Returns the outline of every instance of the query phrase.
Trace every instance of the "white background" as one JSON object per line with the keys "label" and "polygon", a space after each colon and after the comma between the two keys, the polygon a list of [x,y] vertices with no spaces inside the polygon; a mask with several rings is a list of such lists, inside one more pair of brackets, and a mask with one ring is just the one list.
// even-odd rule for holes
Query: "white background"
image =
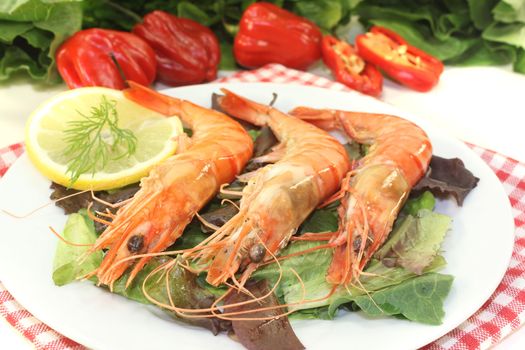
{"label": "white background", "polygon": [[[409,90],[386,80],[382,100],[427,119],[462,140],[494,150],[525,163],[525,75],[517,75],[507,68],[446,68],[437,87],[427,93],[420,93]],[[30,113],[41,102],[60,91],[65,90],[65,86],[47,87],[39,87],[31,85],[24,81],[15,81],[5,85],[0,85],[0,148],[23,140],[24,124]],[[16,331],[4,320],[0,318],[0,348],[11,349],[32,349],[32,345]],[[495,347],[500,350],[525,348],[525,328],[517,331]]]}

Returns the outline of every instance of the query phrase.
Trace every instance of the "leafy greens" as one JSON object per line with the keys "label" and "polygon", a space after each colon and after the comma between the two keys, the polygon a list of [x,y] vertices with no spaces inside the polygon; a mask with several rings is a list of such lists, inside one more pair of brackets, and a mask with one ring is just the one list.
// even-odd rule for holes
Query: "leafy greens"
{"label": "leafy greens", "polygon": [[33,79],[49,83],[57,82],[59,78],[55,66],[55,52],[59,45],[69,36],[80,29],[82,21],[82,13],[81,2],[77,0],[9,0],[0,2],[0,81],[8,80],[16,72],[25,72]]}
{"label": "leafy greens", "polygon": [[[417,0],[410,2],[398,0],[266,0],[313,21],[326,33],[334,33],[348,24],[351,15],[356,16],[366,25],[378,25],[390,28],[406,38],[408,42],[451,64],[460,65],[498,65],[512,63],[516,72],[525,73],[525,6],[521,0],[478,0],[439,1]],[[18,72],[24,72],[34,80],[50,83],[59,81],[54,56],[56,49],[66,38],[82,28],[96,27],[129,31],[146,14],[154,10],[162,10],[183,17],[189,18],[210,27],[218,37],[221,47],[221,58],[220,69],[231,70],[237,68],[232,51],[232,44],[242,13],[254,0],[204,0],[196,2],[185,0],[140,0],[136,1],[114,0],[9,0],[0,2],[0,81],[5,81]]]}
{"label": "leafy greens", "polygon": [[[326,273],[332,260],[332,249],[315,249],[326,242],[304,241],[291,242],[279,255],[284,256],[309,250],[309,253],[296,255],[282,261],[279,266],[274,263],[258,269],[253,275],[254,280],[265,280],[272,284],[282,275],[275,292],[277,297],[282,303],[286,303],[294,318],[313,318],[332,319],[341,307],[361,310],[370,316],[389,316],[393,315],[428,324],[440,324],[444,315],[443,302],[451,287],[452,276],[436,273],[447,264],[440,254],[441,243],[450,226],[451,218],[431,211],[436,201],[430,192],[425,192],[418,197],[412,198],[398,219],[389,238],[369,263],[360,279],[360,283],[334,289],[326,280]],[[168,305],[170,297],[178,307],[195,308],[207,308],[227,289],[214,287],[206,283],[204,276],[196,276],[179,266],[172,257],[157,257],[148,262],[130,285],[126,287],[129,271],[113,284],[113,292],[141,303],[152,304],[145,291],[154,299]],[[96,269],[102,261],[102,252],[98,252],[85,259],[79,259],[89,249],[84,246],[71,246],[59,241],[55,258],[53,279],[57,285],[64,285]],[[67,240],[84,244],[91,244],[97,239],[92,221],[82,209],[78,214],[70,214],[63,235]],[[337,204],[315,210],[300,227],[298,234],[321,232],[334,232],[338,229]],[[194,220],[187,227],[180,239],[169,249],[182,249],[192,247],[207,237],[198,221]],[[183,320],[209,329],[215,333],[230,326],[216,319],[183,319]],[[201,215],[216,211],[222,207],[213,201]],[[151,277],[146,277],[162,264],[172,264],[174,268],[161,270]],[[162,278],[168,272],[169,278]],[[168,311],[175,318],[175,313]]]}
{"label": "leafy greens", "polygon": [[82,246],[77,246],[66,243],[59,240],[56,250],[53,265],[53,280],[55,284],[61,286],[69,283],[85,275],[98,267],[102,261],[103,257],[102,250],[85,257],[84,256],[89,249],[89,245],[94,243],[97,238],[93,222],[87,215],[84,209],[78,213],[72,214],[68,217],[62,236],[69,242],[84,245]]}
{"label": "leafy greens", "polygon": [[411,44],[418,47],[449,64],[466,65],[496,65],[514,63],[514,70],[521,73],[525,73],[525,67],[523,49],[525,49],[525,6],[521,0],[490,0],[484,1],[470,0],[450,1],[442,0],[430,2],[425,0],[417,0],[410,2],[399,0],[366,0],[360,2],[353,11],[365,25],[379,25],[393,30],[402,36]]}
{"label": "leafy greens", "polygon": [[[326,282],[325,275],[332,258],[331,249],[320,249],[307,254],[292,257],[281,262],[281,267],[272,264],[255,272],[254,279],[266,279],[274,283],[282,272],[282,278],[276,292],[285,304],[292,304],[289,309],[299,311],[295,314],[295,318],[333,318],[341,305],[350,303],[358,307],[370,316],[385,315],[401,315],[411,320],[431,324],[440,324],[443,317],[442,303],[451,288],[452,276],[435,273],[446,264],[444,258],[439,255],[440,245],[451,224],[450,217],[432,212],[427,209],[421,209],[416,216],[407,215],[398,221],[389,239],[368,266],[360,279],[361,285],[350,285],[348,289],[339,288],[331,295],[332,286]],[[299,241],[292,243],[280,253],[284,256],[320,246],[324,243]],[[331,230],[331,223],[324,227],[319,227],[319,231]],[[302,300],[319,300],[311,303],[301,304]],[[299,283],[297,275],[301,277],[302,283]]]}

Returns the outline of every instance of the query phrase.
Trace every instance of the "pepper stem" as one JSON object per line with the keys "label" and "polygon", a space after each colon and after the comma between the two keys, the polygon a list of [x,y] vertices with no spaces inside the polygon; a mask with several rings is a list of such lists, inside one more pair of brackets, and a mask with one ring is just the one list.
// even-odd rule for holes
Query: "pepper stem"
{"label": "pepper stem", "polygon": [[109,6],[134,19],[136,23],[140,23],[142,20],[142,19],[139,15],[132,11],[118,4],[108,0],[106,2]]}
{"label": "pepper stem", "polygon": [[110,51],[109,55],[112,60],[115,64],[119,73],[119,74],[123,80],[127,88],[128,87],[129,87],[126,76],[125,75],[121,65],[120,65],[115,56],[112,51],[111,53]]}

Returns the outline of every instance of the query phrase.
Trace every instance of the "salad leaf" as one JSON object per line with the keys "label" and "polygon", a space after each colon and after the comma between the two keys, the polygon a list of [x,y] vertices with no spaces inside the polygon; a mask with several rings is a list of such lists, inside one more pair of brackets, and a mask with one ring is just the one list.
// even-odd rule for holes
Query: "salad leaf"
{"label": "salad leaf", "polygon": [[214,19],[209,17],[208,14],[196,5],[190,2],[184,1],[178,4],[177,8],[177,12],[178,16],[191,19],[202,24],[207,26],[211,25],[214,21]]}
{"label": "salad leaf", "polygon": [[[302,300],[312,300],[322,298],[330,293],[332,287],[326,281],[325,275],[332,258],[332,249],[319,249],[319,250],[289,258],[282,261],[280,267],[276,264],[272,264],[256,271],[251,277],[255,279],[266,279],[274,284],[281,273],[282,273],[281,281],[276,291],[277,296],[283,300],[286,304],[296,303]],[[314,248],[323,244],[318,242],[298,241],[290,244],[280,253],[281,257]],[[326,305],[326,300],[315,302],[304,305],[289,306],[289,310],[297,310],[305,308],[313,308]],[[302,285],[298,279],[296,274],[301,277]]]}
{"label": "salad leaf", "polygon": [[525,49],[521,49],[518,53],[517,58],[515,62],[513,67],[515,71],[521,73],[525,73]]}
{"label": "salad leaf", "polygon": [[200,222],[196,218],[190,222],[190,223],[185,229],[182,235],[177,240],[175,244],[171,246],[170,250],[180,250],[190,248],[195,246],[201,242],[209,236],[201,230]]}
{"label": "salad leaf", "polygon": [[521,23],[503,24],[493,23],[483,31],[483,38],[492,41],[499,42],[509,44],[521,48],[525,48],[525,23]]}
{"label": "salad leaf", "polygon": [[516,58],[516,48],[510,45],[483,40],[482,38],[478,38],[472,46],[462,54],[454,58],[447,60],[447,63],[460,66],[483,65],[501,65],[513,62]]}
{"label": "salad leaf", "polygon": [[487,0],[483,1],[475,0],[468,0],[468,3],[470,11],[470,17],[473,23],[476,28],[481,30],[487,27],[493,21],[493,17],[492,10],[499,0]]}
{"label": "salad leaf", "polygon": [[369,316],[396,315],[402,315],[410,320],[426,324],[435,325],[441,324],[444,316],[443,302],[450,290],[453,279],[453,276],[435,273],[428,273],[426,275],[404,281],[397,285],[373,293],[369,296],[363,295],[355,297],[354,301],[357,306]]}
{"label": "salad leaf", "polygon": [[[90,246],[74,246],[59,240],[56,250],[53,265],[53,273],[52,277],[55,284],[61,286],[71,282],[83,276],[97,268],[102,261],[103,255],[101,251],[96,252],[86,257],[84,257]],[[93,244],[97,238],[93,222],[87,215],[86,210],[82,210],[77,213],[71,214],[68,218],[62,235],[65,240],[78,244]]]}
{"label": "salad leaf", "polygon": [[437,156],[433,156],[430,163],[430,170],[413,188],[414,193],[427,190],[439,197],[453,196],[461,207],[461,205],[466,197],[477,185],[479,178],[475,177],[464,165],[463,161],[458,158],[454,158],[448,159]]}
{"label": "salad leaf", "polygon": [[521,0],[501,0],[496,6],[493,10],[494,17],[497,21],[501,22],[506,23],[520,22],[525,23],[525,3]]}
{"label": "salad leaf", "polygon": [[[233,320],[231,325],[236,336],[243,345],[248,349],[281,349],[285,350],[304,349],[304,347],[294,332],[287,317],[277,317],[286,311],[285,308],[278,308],[279,302],[275,296],[270,290],[266,281],[262,280],[257,282],[249,281],[245,286],[249,293],[233,292],[226,297],[225,303],[226,305],[242,303],[252,300],[252,296],[260,298],[270,293],[270,296],[264,298],[257,303],[252,303],[236,306],[227,310],[231,312],[252,311],[241,316],[251,320],[247,321],[243,320]],[[264,310],[259,309],[275,307],[274,309]],[[273,318],[270,321],[263,318]]]}
{"label": "salad leaf", "polygon": [[26,72],[31,78],[48,83],[58,82],[58,75],[55,68],[54,54],[59,45],[70,35],[80,29],[82,17],[80,0],[57,0],[53,1],[37,0],[20,0],[18,1],[5,1],[0,3],[0,43],[0,81],[9,79],[15,72]]}
{"label": "salad leaf", "polygon": [[271,129],[267,126],[263,126],[263,127],[257,130],[251,130],[247,132],[253,137],[253,133],[255,132],[254,145],[254,157],[258,157],[265,154],[269,152],[273,146],[275,146],[278,142],[277,138],[276,138]]}
{"label": "salad leaf", "polygon": [[424,269],[429,265],[438,253],[442,241],[450,228],[451,222],[451,218],[445,215],[435,213],[427,209],[423,209],[418,212],[416,217],[409,215],[399,221],[388,241],[376,252],[375,256],[384,264],[388,266],[400,266],[418,275],[422,274]]}
{"label": "salad leaf", "polygon": [[336,26],[345,15],[342,2],[338,0],[304,0],[295,2],[293,9],[299,15],[308,18],[318,25],[321,28],[327,30]]}
{"label": "salad leaf", "polygon": [[[365,25],[378,25],[391,29],[403,37],[411,44],[442,60],[447,64],[462,65],[496,65],[512,63],[517,61],[516,49],[525,47],[525,39],[523,27],[525,23],[525,4],[520,0],[493,0],[479,1],[475,0],[457,1],[440,0],[431,2],[423,0],[416,0],[409,3],[401,0],[368,0],[359,2],[354,11]],[[514,67],[519,73],[521,65],[515,63]]]}
{"label": "salad leaf", "polygon": [[[353,301],[358,296],[381,290],[388,287],[397,285],[418,275],[436,271],[445,265],[445,260],[437,254],[440,244],[449,228],[450,221],[449,217],[426,210],[421,210],[416,217],[408,216],[400,223],[396,225],[387,242],[382,258],[386,256],[397,259],[394,263],[386,265],[378,259],[371,260],[361,277],[359,286],[350,285],[347,289],[340,287],[330,296],[333,286],[326,282],[326,272],[332,260],[332,249],[322,249],[314,250],[306,254],[298,255],[283,260],[280,265],[272,264],[260,269],[254,273],[253,278],[258,279],[266,279],[275,284],[278,278],[282,274],[280,282],[276,290],[277,296],[282,299],[284,303],[291,304],[289,310],[302,310],[329,306],[328,309],[320,309],[316,311],[302,311],[298,317],[311,318],[317,315],[324,318],[333,318],[338,308],[343,304]],[[302,251],[311,250],[324,244],[323,242],[301,241],[291,242],[281,253],[281,256],[291,255]],[[300,284],[297,275],[302,280]],[[308,300],[313,302],[303,303]]]}
{"label": "salad leaf", "polygon": [[391,287],[399,285],[408,280],[412,279],[416,280],[423,277],[428,273],[432,273],[441,269],[447,264],[443,257],[438,255],[425,269],[423,275],[419,276],[401,267],[387,267],[378,260],[372,260],[365,270],[369,275],[361,277],[361,284],[359,287],[353,286],[347,290],[343,288],[338,289],[334,295],[329,299],[328,314],[331,318],[335,317],[338,308],[343,305],[354,302],[356,298],[362,296],[364,297],[379,291],[383,291],[387,293]]}
{"label": "salad leaf", "polygon": [[419,197],[409,199],[405,204],[402,212],[413,216],[417,215],[419,211],[424,209],[432,211],[435,205],[435,198],[430,191],[425,191]]}
{"label": "salad leaf", "polygon": [[219,65],[219,69],[222,70],[233,70],[237,69],[237,67],[233,53],[233,46],[230,42],[226,41],[221,41],[220,44],[221,53],[221,57]]}
{"label": "salad leaf", "polygon": [[305,320],[314,319],[330,320],[333,319],[333,316],[330,316],[328,312],[329,309],[327,305],[322,307],[313,308],[298,310],[296,312],[292,313],[288,316],[291,319]]}
{"label": "salad leaf", "polygon": [[166,263],[172,260],[172,258],[164,257],[156,257],[151,260],[140,270],[135,278],[127,288],[126,286],[130,273],[130,271],[125,272],[113,285],[113,289],[112,292],[120,295],[143,304],[153,304],[145,297],[143,290],[143,285],[144,281],[149,274],[156,268],[160,266],[161,264]]}
{"label": "salad leaf", "polygon": [[[153,257],[138,274],[127,289],[126,284],[129,275],[129,271],[116,281],[113,287],[113,292],[135,301],[147,304],[154,304],[151,300],[147,298],[145,292],[152,298],[158,302],[167,305],[173,304],[181,308],[209,308],[215,300],[215,296],[198,283],[198,277],[177,264],[173,258],[165,257]],[[181,318],[173,311],[166,309],[162,309],[175,318],[179,319],[184,322],[209,329],[215,334],[219,333],[220,331],[229,329],[230,323],[216,318]],[[154,270],[164,264],[172,264],[172,268],[165,270],[161,270],[151,274]]]}
{"label": "salad leaf", "polygon": [[324,208],[316,210],[304,221],[299,230],[299,234],[310,233],[331,232],[335,232],[338,228],[338,218],[336,210]]}

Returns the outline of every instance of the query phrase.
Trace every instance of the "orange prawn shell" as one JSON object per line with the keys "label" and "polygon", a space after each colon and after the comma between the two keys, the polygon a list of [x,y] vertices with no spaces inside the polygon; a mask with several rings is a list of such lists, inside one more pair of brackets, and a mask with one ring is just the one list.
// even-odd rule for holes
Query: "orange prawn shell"
{"label": "orange prawn shell", "polygon": [[375,252],[386,239],[401,208],[408,197],[411,189],[426,173],[432,154],[432,145],[426,133],[414,123],[396,116],[334,110],[321,110],[305,107],[297,107],[291,114],[327,130],[342,130],[351,140],[364,144],[370,145],[367,155],[356,162],[343,185],[345,194],[341,200],[339,211],[339,230],[330,243],[335,249],[332,263],[328,271],[327,280],[335,284],[347,283],[358,278],[362,270]]}
{"label": "orange prawn shell", "polygon": [[[135,264],[128,279],[128,285],[149,259],[143,256],[136,262],[127,259],[136,254],[153,253],[162,251],[175,242],[196,213],[216,194],[222,184],[231,182],[241,171],[251,157],[253,150],[253,141],[240,124],[219,112],[198,106],[190,102],[166,96],[130,81],[131,88],[124,92],[129,99],[168,116],[175,115],[179,116],[185,125],[192,129],[193,134],[189,143],[180,154],[176,154],[154,167],[148,177],[141,180],[141,188],[130,203],[120,209],[110,226],[104,231],[95,244],[94,250],[110,247],[100,267],[95,271],[100,283],[111,285],[130,265]],[[133,239],[137,243],[137,251],[131,251],[129,242]]]}
{"label": "orange prawn shell", "polygon": [[[350,168],[350,163],[343,145],[325,131],[270,107],[253,102],[224,89],[226,95],[218,100],[222,109],[231,115],[260,126],[267,125],[271,128],[280,143],[270,153],[255,160],[261,162],[276,162],[260,169],[253,175],[244,189],[239,213],[216,232],[210,242],[213,246],[198,256],[205,263],[209,263],[207,281],[215,286],[231,278],[235,280],[235,274],[240,267],[245,268],[240,282],[241,286],[260,263],[251,259],[249,252],[255,246],[259,244],[264,246],[267,259],[285,246],[298,227],[315,208],[338,189],[342,179]],[[218,243],[222,244],[220,249],[215,248]]]}

